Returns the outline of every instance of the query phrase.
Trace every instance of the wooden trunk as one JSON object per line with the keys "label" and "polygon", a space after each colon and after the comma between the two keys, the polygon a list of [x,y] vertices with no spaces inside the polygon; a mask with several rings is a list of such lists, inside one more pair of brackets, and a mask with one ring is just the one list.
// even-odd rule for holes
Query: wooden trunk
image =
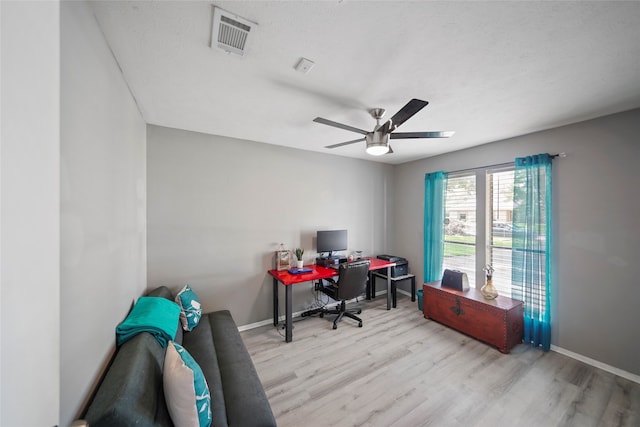
{"label": "wooden trunk", "polygon": [[493,300],[486,300],[478,289],[473,288],[463,292],[440,286],[440,281],[423,284],[423,312],[425,318],[431,319],[464,333],[479,340],[497,347],[500,352],[506,353],[523,339],[523,302],[500,296]]}

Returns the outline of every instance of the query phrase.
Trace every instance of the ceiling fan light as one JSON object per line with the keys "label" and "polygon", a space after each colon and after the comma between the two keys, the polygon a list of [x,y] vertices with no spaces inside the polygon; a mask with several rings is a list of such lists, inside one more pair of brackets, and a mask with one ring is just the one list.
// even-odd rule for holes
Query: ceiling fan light
{"label": "ceiling fan light", "polygon": [[377,156],[385,154],[389,152],[388,136],[389,135],[381,132],[373,132],[366,135],[366,153],[372,155]]}
{"label": "ceiling fan light", "polygon": [[367,154],[375,156],[377,156],[385,154],[389,151],[389,149],[388,145],[371,145],[366,148],[366,150]]}

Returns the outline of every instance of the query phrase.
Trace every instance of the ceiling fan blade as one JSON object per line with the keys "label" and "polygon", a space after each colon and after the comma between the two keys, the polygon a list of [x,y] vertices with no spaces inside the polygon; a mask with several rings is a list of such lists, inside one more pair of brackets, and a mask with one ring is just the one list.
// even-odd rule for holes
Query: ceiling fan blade
{"label": "ceiling fan blade", "polygon": [[313,121],[319,123],[338,128],[366,135],[369,132],[364,130],[347,125],[336,122],[326,119],[320,117],[316,117]]}
{"label": "ceiling fan blade", "polygon": [[365,141],[365,138],[360,138],[355,140],[354,140],[336,144],[325,146],[325,148],[329,148],[330,149],[339,147],[355,143]]}
{"label": "ceiling fan blade", "polygon": [[456,132],[452,131],[428,131],[426,132],[407,132],[391,133],[390,136],[391,139],[400,139],[423,138],[447,138],[452,136]]}
{"label": "ceiling fan blade", "polygon": [[411,100],[383,125],[386,129],[392,128],[387,131],[392,132],[410,118],[426,106],[429,102],[413,98],[415,99]]}

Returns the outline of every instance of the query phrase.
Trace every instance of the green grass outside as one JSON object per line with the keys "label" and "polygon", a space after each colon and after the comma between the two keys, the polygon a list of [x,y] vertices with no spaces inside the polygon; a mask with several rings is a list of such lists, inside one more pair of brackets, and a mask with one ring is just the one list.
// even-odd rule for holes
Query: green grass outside
{"label": "green grass outside", "polygon": [[444,257],[458,256],[473,255],[475,252],[475,246],[471,246],[456,244],[455,243],[445,242],[444,245]]}
{"label": "green grass outside", "polygon": [[475,236],[449,235],[445,236],[446,242],[444,242],[444,257],[474,255],[475,253],[475,246],[462,244],[453,243],[453,242],[468,243],[475,245]]}
{"label": "green grass outside", "polygon": [[503,238],[498,237],[494,237],[493,241],[493,245],[496,246],[511,247],[512,245],[512,240],[509,236],[509,238],[501,237]]}
{"label": "green grass outside", "polygon": [[[471,236],[449,235],[450,236],[445,236],[446,242],[444,242],[444,257],[473,255],[475,252],[475,246],[464,244],[457,244],[457,242],[462,243],[469,243],[475,245],[475,236]],[[511,247],[512,242],[512,238],[502,238],[494,237],[493,244],[497,246]]]}

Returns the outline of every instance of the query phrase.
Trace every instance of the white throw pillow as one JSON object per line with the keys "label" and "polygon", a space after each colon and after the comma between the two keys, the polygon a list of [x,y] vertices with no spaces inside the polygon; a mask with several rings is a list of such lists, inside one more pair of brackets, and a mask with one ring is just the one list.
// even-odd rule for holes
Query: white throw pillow
{"label": "white throw pillow", "polygon": [[212,418],[209,389],[201,369],[189,353],[177,343],[169,342],[166,352],[163,373],[163,379],[165,399],[171,418],[176,427],[210,427]]}

